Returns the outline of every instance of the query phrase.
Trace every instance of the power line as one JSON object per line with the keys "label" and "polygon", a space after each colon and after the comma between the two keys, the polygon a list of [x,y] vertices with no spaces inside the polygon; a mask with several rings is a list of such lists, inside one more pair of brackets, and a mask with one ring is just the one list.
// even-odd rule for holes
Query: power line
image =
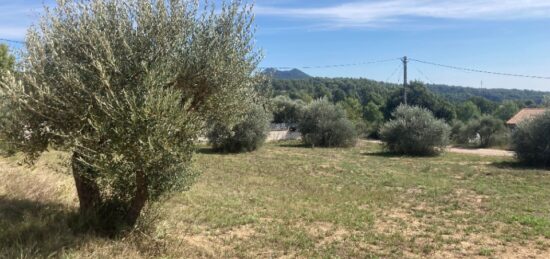
{"label": "power line", "polygon": [[504,76],[515,77],[529,78],[538,79],[550,80],[550,77],[544,76],[525,75],[521,74],[506,73],[481,70],[477,69],[467,68],[455,66],[441,64],[432,62],[415,59],[412,58],[409,60],[414,61],[420,63],[436,66],[447,68],[451,69],[464,71],[471,72],[483,73],[488,74]]}
{"label": "power line", "polygon": [[418,73],[419,71],[419,75],[420,73],[429,83],[434,84],[436,84],[431,80],[430,79],[430,78],[418,68],[416,67],[415,66],[415,71],[416,69]]}
{"label": "power line", "polygon": [[396,68],[385,81],[385,82],[389,82],[390,79],[396,74],[399,69],[400,71],[401,65],[400,63]]}
{"label": "power line", "polygon": [[19,44],[24,44],[22,45],[27,44],[23,41],[11,40],[9,39],[0,38],[0,41],[4,41],[5,42]]}
{"label": "power line", "polygon": [[282,69],[286,70],[287,69],[291,69],[295,68],[302,69],[314,69],[331,68],[346,67],[357,66],[374,64],[383,63],[399,60],[398,58],[391,58],[393,59],[388,59],[380,60],[370,61],[355,63],[342,64],[326,65],[311,66],[293,67],[260,67],[263,69],[269,68]]}

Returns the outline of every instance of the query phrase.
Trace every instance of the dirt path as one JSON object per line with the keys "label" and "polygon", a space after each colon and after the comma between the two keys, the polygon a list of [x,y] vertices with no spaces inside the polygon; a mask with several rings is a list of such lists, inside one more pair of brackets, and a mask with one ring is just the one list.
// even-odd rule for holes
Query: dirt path
{"label": "dirt path", "polygon": [[453,153],[472,154],[482,156],[497,156],[512,157],[516,154],[512,151],[503,150],[495,149],[468,149],[462,148],[450,147],[449,146],[448,151]]}
{"label": "dirt path", "polygon": [[[471,149],[452,147],[448,147],[447,151],[452,153],[469,154],[483,156],[499,156],[508,157],[512,157],[516,154],[512,151],[503,150],[497,149]],[[384,143],[378,140],[366,140],[366,142],[379,144],[383,144]]]}

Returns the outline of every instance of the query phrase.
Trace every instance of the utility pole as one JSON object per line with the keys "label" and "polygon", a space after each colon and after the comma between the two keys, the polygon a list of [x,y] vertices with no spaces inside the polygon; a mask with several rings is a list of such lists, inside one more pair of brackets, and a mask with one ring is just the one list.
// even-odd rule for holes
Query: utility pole
{"label": "utility pole", "polygon": [[407,79],[407,66],[408,60],[407,56],[404,56],[401,60],[403,63],[404,73],[403,90],[403,94],[404,104],[407,105],[407,84],[408,86]]}

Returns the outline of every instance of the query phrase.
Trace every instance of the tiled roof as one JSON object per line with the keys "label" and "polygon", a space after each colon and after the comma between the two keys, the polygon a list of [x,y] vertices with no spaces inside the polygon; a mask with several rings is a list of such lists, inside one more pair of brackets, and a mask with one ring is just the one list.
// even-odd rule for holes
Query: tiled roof
{"label": "tiled roof", "polygon": [[542,115],[548,109],[540,108],[525,108],[521,110],[509,120],[507,122],[508,125],[516,125],[521,122],[525,120],[530,119],[539,115]]}

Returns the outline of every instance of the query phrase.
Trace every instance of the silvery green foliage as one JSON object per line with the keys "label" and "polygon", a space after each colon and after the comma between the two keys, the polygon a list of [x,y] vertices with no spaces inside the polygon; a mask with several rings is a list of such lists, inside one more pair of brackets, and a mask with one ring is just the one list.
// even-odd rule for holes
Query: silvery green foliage
{"label": "silvery green foliage", "polygon": [[273,98],[271,102],[272,109],[273,113],[273,123],[281,123],[294,124],[298,122],[302,116],[303,111],[305,106],[304,102],[301,100],[292,100],[286,96],[278,96]]}
{"label": "silvery green foliage", "polygon": [[505,145],[508,141],[509,133],[505,126],[504,121],[489,115],[484,115],[479,118],[471,120],[460,128],[458,129],[452,129],[455,131],[454,138],[460,144],[465,144],[477,147],[485,147],[501,145]]}
{"label": "silvery green foliage", "polygon": [[8,72],[13,71],[15,63],[15,57],[11,54],[9,49],[7,45],[5,44],[0,43],[0,78]]}
{"label": "silvery green foliage", "polygon": [[80,163],[92,169],[80,173],[100,186],[102,199],[127,202],[135,195],[137,171],[146,176],[148,199],[154,199],[173,188],[189,186],[191,178],[190,164],[194,141],[203,129],[205,117],[231,121],[247,105],[254,94],[253,87],[259,82],[255,72],[260,57],[253,44],[252,14],[250,8],[237,1],[222,4],[221,8],[210,7],[203,1],[165,0],[58,0],[55,8],[46,10],[39,24],[28,31],[26,50],[21,67],[24,72],[21,81],[9,75],[1,84],[2,105],[14,111],[8,126],[2,125],[3,134],[32,158],[52,146],[73,152]]}
{"label": "silvery green foliage", "polygon": [[[4,80],[4,82],[9,81],[13,82],[13,78],[12,73],[14,73],[15,58],[12,54],[11,56],[8,46],[4,44],[0,44],[0,85]],[[4,89],[0,88],[0,103],[6,103],[6,105],[0,105],[0,124],[3,127],[10,127],[10,119],[12,107],[8,104],[11,103],[9,97],[5,95],[3,90]],[[4,152],[7,154],[13,153],[13,150],[10,146],[6,141],[5,137],[0,132],[0,152]]]}
{"label": "silvery green foliage", "polygon": [[393,112],[393,119],[383,125],[380,133],[381,137],[389,151],[400,154],[417,155],[434,155],[443,152],[449,141],[450,127],[442,120],[436,119],[430,111],[424,108],[401,105]]}
{"label": "silvery green foliage", "polygon": [[299,123],[299,131],[301,132],[303,141],[306,145],[324,147],[349,147],[354,146],[357,140],[357,133],[354,125],[346,116],[346,112],[339,106],[332,104],[325,99],[321,99],[313,102],[307,106]]}
{"label": "silvery green foliage", "polygon": [[216,151],[227,152],[250,152],[258,149],[263,145],[269,133],[271,116],[259,105],[256,105],[243,115],[242,120],[232,127],[220,122],[214,122],[208,135],[209,142]]}
{"label": "silvery green foliage", "polygon": [[522,162],[526,164],[546,167],[550,166],[550,112],[547,112],[542,115],[518,124],[512,135],[512,145],[513,149],[516,153],[517,158]]}

